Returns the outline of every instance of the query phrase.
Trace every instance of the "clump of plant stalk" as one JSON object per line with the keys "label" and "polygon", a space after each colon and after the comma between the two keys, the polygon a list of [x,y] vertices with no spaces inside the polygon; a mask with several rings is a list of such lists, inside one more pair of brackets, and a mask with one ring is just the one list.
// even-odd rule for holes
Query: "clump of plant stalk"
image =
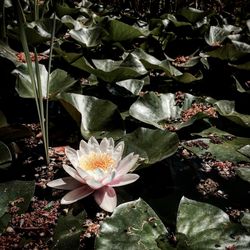
{"label": "clump of plant stalk", "polygon": [[33,88],[37,111],[42,134],[43,138],[44,146],[45,153],[46,163],[49,164],[49,144],[48,121],[48,103],[49,95],[48,90],[49,78],[51,70],[51,66],[53,46],[55,34],[55,26],[56,20],[54,15],[52,32],[51,37],[51,41],[49,59],[48,71],[47,84],[47,90],[45,98],[46,102],[44,110],[44,104],[43,100],[41,82],[39,66],[37,52],[35,47],[34,50],[35,58],[34,67],[30,57],[30,54],[25,31],[26,20],[20,3],[18,0],[18,6],[17,10],[19,18],[20,36],[21,41],[27,64],[28,70]]}

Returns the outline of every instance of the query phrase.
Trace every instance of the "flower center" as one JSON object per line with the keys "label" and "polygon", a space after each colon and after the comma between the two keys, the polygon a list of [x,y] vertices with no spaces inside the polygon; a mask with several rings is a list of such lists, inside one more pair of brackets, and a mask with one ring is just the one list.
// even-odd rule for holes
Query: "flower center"
{"label": "flower center", "polygon": [[98,168],[106,172],[107,171],[111,168],[114,162],[113,158],[108,154],[106,153],[95,153],[93,152],[89,154],[89,155],[81,157],[80,161],[79,159],[80,167],[86,171],[92,171]]}

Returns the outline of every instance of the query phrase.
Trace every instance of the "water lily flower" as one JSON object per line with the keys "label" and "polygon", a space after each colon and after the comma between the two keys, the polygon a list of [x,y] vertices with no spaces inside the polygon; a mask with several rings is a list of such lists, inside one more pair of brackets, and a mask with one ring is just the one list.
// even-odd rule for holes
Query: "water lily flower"
{"label": "water lily flower", "polygon": [[135,182],[140,177],[136,174],[128,173],[135,165],[139,156],[131,153],[122,159],[122,156],[124,148],[124,141],[120,142],[115,146],[114,140],[111,138],[105,138],[99,143],[93,136],[86,143],[83,139],[80,143],[79,150],[76,150],[70,147],[65,147],[65,152],[73,167],[65,164],[63,168],[70,176],[54,180],[46,184],[50,187],[67,190],[71,190],[61,200],[61,204],[70,204],[79,200],[93,193],[94,199],[101,208],[111,213],[117,205],[117,196],[113,187],[122,186]]}

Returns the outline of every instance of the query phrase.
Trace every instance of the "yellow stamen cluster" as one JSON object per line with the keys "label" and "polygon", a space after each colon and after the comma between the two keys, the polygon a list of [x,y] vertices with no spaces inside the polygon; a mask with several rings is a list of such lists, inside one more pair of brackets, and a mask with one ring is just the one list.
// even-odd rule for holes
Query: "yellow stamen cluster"
{"label": "yellow stamen cluster", "polygon": [[106,172],[107,171],[111,168],[114,163],[114,161],[110,154],[104,153],[97,153],[93,152],[89,154],[89,155],[81,157],[80,161],[79,159],[80,166],[83,170],[88,171],[92,171],[98,168]]}

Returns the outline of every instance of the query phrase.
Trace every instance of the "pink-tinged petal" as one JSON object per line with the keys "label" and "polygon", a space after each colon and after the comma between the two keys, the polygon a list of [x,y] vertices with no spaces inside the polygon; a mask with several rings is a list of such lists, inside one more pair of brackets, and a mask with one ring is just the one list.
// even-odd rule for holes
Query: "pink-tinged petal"
{"label": "pink-tinged petal", "polygon": [[89,187],[90,186],[84,185],[71,191],[66,194],[61,200],[61,204],[70,204],[88,196],[89,195],[95,191]]}
{"label": "pink-tinged petal", "polygon": [[139,175],[135,174],[128,174],[121,176],[122,177],[116,179],[116,177],[111,183],[110,181],[109,186],[115,187],[122,186],[135,182],[139,177]]}
{"label": "pink-tinged petal", "polygon": [[72,177],[70,176],[71,177],[66,177],[54,180],[47,183],[47,186],[58,189],[68,190],[72,190],[79,187],[83,185],[83,184],[79,182]]}
{"label": "pink-tinged petal", "polygon": [[67,157],[74,167],[76,168],[79,164],[77,152],[76,150],[68,146],[66,147],[65,148],[65,153]]}
{"label": "pink-tinged petal", "polygon": [[127,174],[134,166],[138,160],[139,156],[140,155],[135,155],[132,153],[131,153],[128,155],[120,161],[116,169],[117,175],[117,176],[121,176]]}
{"label": "pink-tinged petal", "polygon": [[87,155],[91,152],[90,151],[88,143],[83,140],[82,141],[81,139],[78,153],[78,157],[80,157],[84,155]]}
{"label": "pink-tinged petal", "polygon": [[81,178],[81,177],[75,169],[65,164],[64,163],[63,167],[66,172],[72,177],[78,181],[82,183],[85,183],[84,179]]}
{"label": "pink-tinged petal", "polygon": [[90,151],[98,153],[100,152],[100,146],[98,142],[95,137],[92,136],[88,141],[88,144]]}
{"label": "pink-tinged petal", "polygon": [[100,207],[104,210],[108,212],[113,212],[113,211],[117,205],[117,196],[115,191],[112,187],[104,186],[104,187],[95,191],[94,196],[95,200]]}

